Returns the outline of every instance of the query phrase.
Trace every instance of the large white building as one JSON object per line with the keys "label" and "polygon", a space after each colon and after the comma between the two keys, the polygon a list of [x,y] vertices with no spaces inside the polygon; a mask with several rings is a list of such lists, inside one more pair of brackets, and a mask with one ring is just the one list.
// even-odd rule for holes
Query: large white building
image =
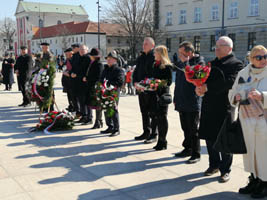
{"label": "large white building", "polygon": [[198,51],[209,60],[209,59],[214,58],[214,48],[216,39],[222,34],[230,36],[234,42],[234,51],[237,56],[242,59],[247,54],[245,53],[258,43],[267,46],[267,14],[266,10],[267,6],[267,0],[154,0],[155,4],[155,12],[156,26],[167,32],[166,43],[169,49],[171,55],[173,55],[177,50],[179,43],[185,40],[192,41]]}
{"label": "large white building", "polygon": [[29,52],[31,52],[31,40],[36,31],[40,28],[66,23],[74,21],[77,22],[81,22],[88,21],[88,14],[82,6],[64,5],[51,4],[34,2],[28,2],[21,0],[19,0],[18,3],[15,15],[16,16],[17,30],[14,43],[15,53],[18,54],[19,52],[20,46],[24,45],[28,46]]}

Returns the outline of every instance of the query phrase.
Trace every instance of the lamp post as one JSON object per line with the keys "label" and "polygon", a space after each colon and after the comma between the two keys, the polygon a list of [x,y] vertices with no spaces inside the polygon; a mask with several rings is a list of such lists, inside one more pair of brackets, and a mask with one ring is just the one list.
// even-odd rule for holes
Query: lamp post
{"label": "lamp post", "polygon": [[99,0],[95,3],[98,5],[98,48],[100,51],[100,8],[101,8]]}
{"label": "lamp post", "polygon": [[225,34],[225,0],[223,0],[222,5],[222,23],[221,32],[221,36],[224,36]]}

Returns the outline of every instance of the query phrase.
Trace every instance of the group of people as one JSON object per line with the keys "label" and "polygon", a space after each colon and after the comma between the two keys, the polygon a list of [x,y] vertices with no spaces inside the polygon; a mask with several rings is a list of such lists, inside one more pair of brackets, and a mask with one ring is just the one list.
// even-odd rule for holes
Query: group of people
{"label": "group of people", "polygon": [[[75,44],[65,50],[66,58],[64,62],[65,67],[62,78],[63,91],[67,93],[69,106],[68,110],[76,113],[77,123],[84,124],[93,124],[93,118],[91,101],[95,94],[95,84],[99,82],[114,86],[119,94],[126,77],[128,86],[136,85],[147,78],[165,80],[167,85],[155,91],[143,91],[136,87],[142,119],[143,133],[133,139],[142,141],[146,144],[157,142],[153,148],[157,151],[167,149],[168,117],[168,108],[173,99],[170,91],[173,71],[176,71],[175,87],[173,97],[174,108],[179,114],[180,123],[184,134],[183,150],[175,154],[176,157],[190,157],[186,162],[190,164],[199,162],[201,158],[200,138],[205,140],[209,158],[209,164],[203,176],[210,176],[216,173],[221,172],[218,181],[222,183],[229,181],[233,156],[234,155],[216,151],[214,145],[226,117],[233,112],[234,107],[238,107],[240,120],[248,153],[244,155],[244,162],[245,170],[251,173],[248,185],[238,191],[242,194],[250,194],[254,198],[262,198],[267,195],[267,161],[263,158],[267,151],[267,49],[263,46],[256,46],[251,50],[249,58],[250,63],[246,66],[236,58],[233,52],[233,42],[228,36],[222,36],[216,41],[215,54],[215,59],[210,62],[211,70],[209,77],[203,85],[197,87],[187,81],[184,72],[186,66],[206,65],[204,57],[196,53],[192,42],[185,41],[179,44],[176,62],[171,64],[166,46],[161,45],[157,46],[151,37],[144,38],[142,54],[136,59],[136,68],[125,77],[125,73],[120,65],[121,59],[116,51],[109,52],[106,58],[106,66],[101,61],[100,51],[96,48],[92,48],[88,53],[88,46]],[[21,86],[27,82],[30,72],[31,60],[27,53],[27,48],[23,47],[15,65],[16,72]],[[120,134],[119,113],[118,109],[119,99],[113,116],[109,116],[105,111],[106,130],[101,131],[102,134],[110,134],[110,136],[116,136]],[[103,127],[102,110],[96,109],[94,129]],[[24,87],[20,86],[23,96],[23,106],[28,105],[29,101],[24,93]],[[49,44],[42,45],[49,53]],[[245,99],[247,103],[243,103]]]}

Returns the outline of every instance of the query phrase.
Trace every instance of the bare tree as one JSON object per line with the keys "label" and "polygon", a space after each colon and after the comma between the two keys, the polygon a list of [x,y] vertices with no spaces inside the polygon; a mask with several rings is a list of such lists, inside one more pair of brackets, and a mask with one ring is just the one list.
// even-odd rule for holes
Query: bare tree
{"label": "bare tree", "polygon": [[60,42],[60,47],[61,47],[63,51],[68,47],[68,38],[70,37],[71,33],[71,31],[64,25],[60,26],[57,30],[57,34]]}
{"label": "bare tree", "polygon": [[136,58],[137,48],[137,44],[146,34],[144,28],[145,30],[146,21],[150,11],[151,7],[151,0],[108,0],[109,4],[109,7],[105,9],[106,20],[122,25],[128,34],[129,40],[129,44],[130,48],[132,51],[132,58],[134,59]]}
{"label": "bare tree", "polygon": [[8,50],[12,50],[13,44],[12,46],[14,36],[16,29],[16,25],[15,21],[10,18],[5,18],[2,22],[1,20],[0,31],[1,38],[3,38],[3,45],[6,45],[7,43],[8,49]]}

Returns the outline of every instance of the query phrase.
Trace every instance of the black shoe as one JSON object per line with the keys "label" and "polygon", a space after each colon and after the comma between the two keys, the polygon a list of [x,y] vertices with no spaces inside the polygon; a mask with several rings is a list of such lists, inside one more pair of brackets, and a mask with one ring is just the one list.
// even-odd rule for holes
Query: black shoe
{"label": "black shoe", "polygon": [[93,121],[90,119],[85,118],[85,120],[80,124],[83,125],[88,125],[93,124]]}
{"label": "black shoe", "polygon": [[25,104],[24,103],[24,107],[30,107],[32,105],[29,103]]}
{"label": "black shoe", "polygon": [[151,134],[144,142],[145,144],[149,144],[153,143],[157,141],[157,134]]}
{"label": "black shoe", "polygon": [[24,101],[23,103],[18,105],[20,107],[24,106],[25,105]]}
{"label": "black shoe", "polygon": [[105,134],[112,133],[114,131],[110,128],[105,129],[107,130],[101,131],[100,132],[101,134]]}
{"label": "black shoe", "polygon": [[253,198],[257,199],[264,198],[266,195],[267,197],[267,183],[262,181],[259,178],[258,183],[256,187],[253,192],[252,191],[251,198]]}
{"label": "black shoe", "polygon": [[109,137],[114,137],[120,135],[120,131],[118,130],[113,130],[111,134],[110,133]]}
{"label": "black shoe", "polygon": [[224,183],[229,181],[230,179],[230,174],[229,173],[225,173],[220,176],[218,181],[221,183]]}
{"label": "black shoe", "polygon": [[156,150],[156,151],[165,150],[167,149],[167,141],[158,141],[157,145],[152,148]]}
{"label": "black shoe", "polygon": [[218,172],[220,170],[217,168],[213,168],[209,167],[204,173],[204,176],[210,176]]}
{"label": "black shoe", "polygon": [[143,133],[143,134],[134,138],[134,139],[139,141],[140,140],[144,140],[148,138],[149,136],[149,134],[145,133]]}
{"label": "black shoe", "polygon": [[76,123],[83,123],[87,120],[86,119],[84,116],[82,117],[77,121],[74,122]]}
{"label": "black shoe", "polygon": [[240,188],[239,191],[240,194],[251,194],[256,188],[258,184],[259,180],[260,179],[254,178],[254,176],[252,175],[250,176],[249,177],[249,181],[247,185],[247,186]]}
{"label": "black shoe", "polygon": [[192,155],[192,150],[190,149],[186,149],[182,150],[182,151],[175,154],[175,157],[180,157],[181,158],[188,157]]}
{"label": "black shoe", "polygon": [[103,123],[102,120],[96,120],[94,126],[90,129],[98,129],[103,127]]}
{"label": "black shoe", "polygon": [[186,161],[187,164],[192,164],[196,163],[200,161],[200,156],[198,155],[192,155],[189,160]]}

